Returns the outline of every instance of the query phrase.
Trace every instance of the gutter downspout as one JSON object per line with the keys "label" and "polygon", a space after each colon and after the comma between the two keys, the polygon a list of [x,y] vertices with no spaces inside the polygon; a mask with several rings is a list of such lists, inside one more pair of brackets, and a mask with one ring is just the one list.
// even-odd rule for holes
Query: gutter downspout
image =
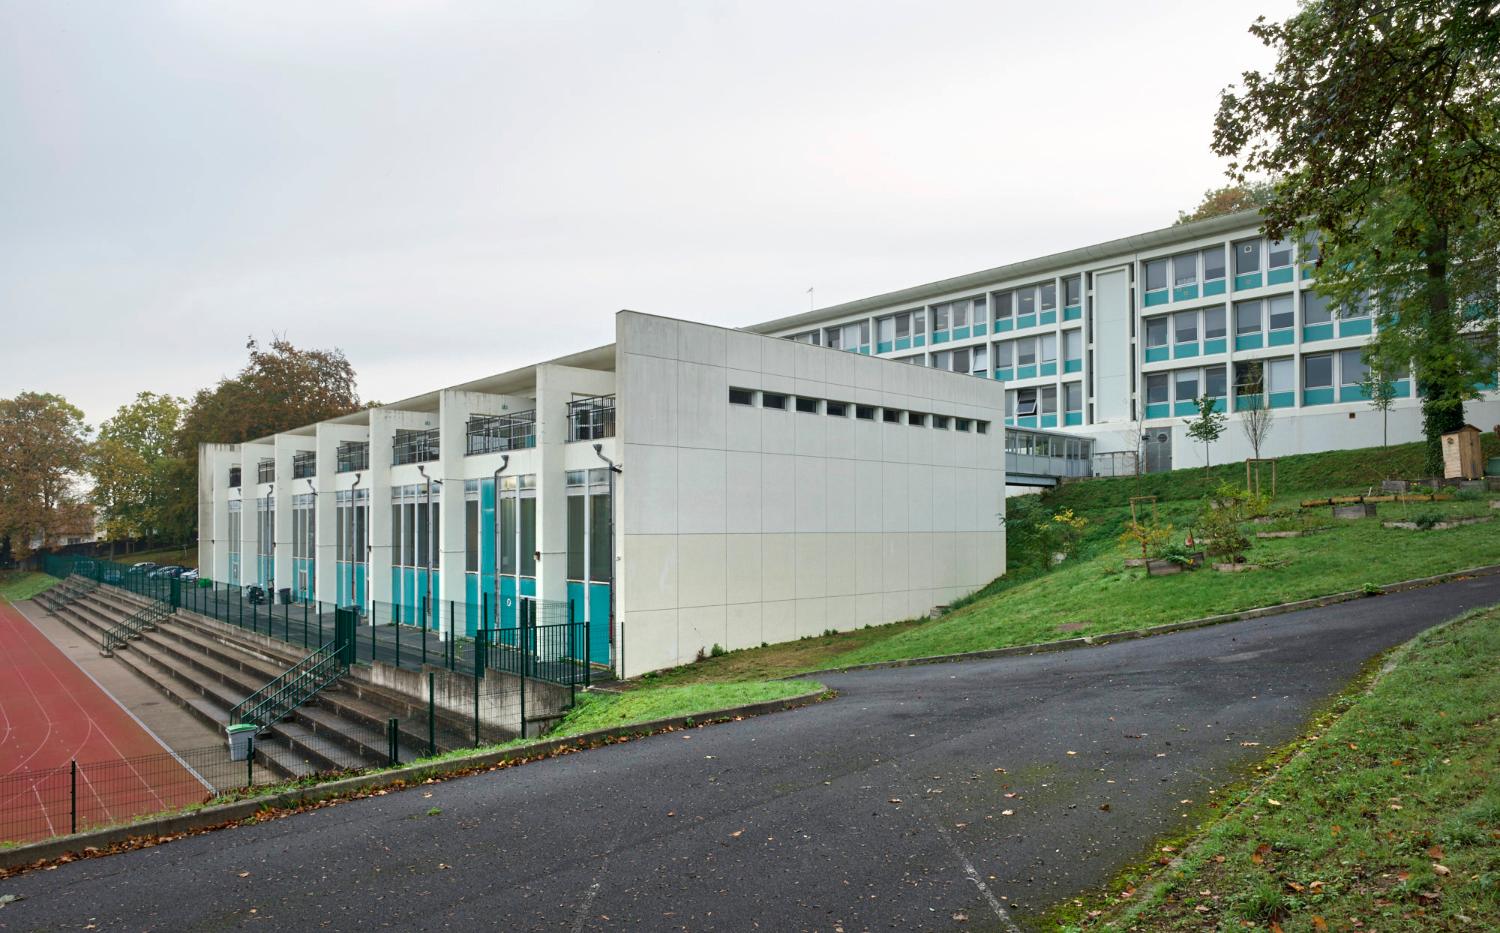
{"label": "gutter downspout", "polygon": [[[602,444],[596,442],[593,446],[595,454],[608,465],[609,514],[608,525],[608,557],[611,574],[609,594],[608,617],[609,631],[615,632],[616,610],[616,589],[619,582],[616,570],[615,541],[615,477],[622,472],[622,468],[602,453]],[[617,633],[617,675],[623,679],[624,663],[624,633],[622,625]],[[585,635],[586,654],[587,656],[587,633]],[[586,656],[585,664],[589,663]]]}
{"label": "gutter downspout", "polygon": [[494,506],[493,537],[494,585],[493,611],[494,628],[499,629],[500,599],[501,533],[500,491],[499,482],[500,475],[508,468],[509,454],[503,454],[500,466],[494,471],[492,477],[493,489],[492,493]]}
{"label": "gutter downspout", "polygon": [[[362,472],[356,472],[354,482],[350,488],[351,520],[348,532],[350,537],[347,550],[351,556],[350,565],[349,587],[348,591],[351,601],[357,608],[359,604],[356,598],[355,593],[357,578],[354,542],[356,527],[358,520],[358,511],[356,491],[362,479]],[[367,536],[367,552],[368,550],[368,534]],[[367,569],[367,583],[369,574]]]}

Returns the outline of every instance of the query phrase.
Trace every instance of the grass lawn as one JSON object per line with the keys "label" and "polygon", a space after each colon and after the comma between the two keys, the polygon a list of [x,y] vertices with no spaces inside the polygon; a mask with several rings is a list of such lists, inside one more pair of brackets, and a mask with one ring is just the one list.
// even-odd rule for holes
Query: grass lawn
{"label": "grass lawn", "polygon": [[128,554],[119,553],[113,558],[116,562],[128,565],[144,561],[152,561],[161,565],[175,564],[189,568],[196,568],[198,563],[198,553],[196,543],[191,545],[162,548]]}
{"label": "grass lawn", "polygon": [[[1296,526],[1313,530],[1306,538],[1255,539],[1246,558],[1264,569],[1230,575],[1206,570],[1150,579],[1139,569],[1123,570],[1124,552],[1116,540],[1132,515],[1127,500],[1141,490],[1156,490],[1160,522],[1176,526],[1178,541],[1193,522],[1201,499],[1211,486],[1200,468],[1145,477],[1096,480],[1065,486],[1039,500],[1046,513],[1070,507],[1090,521],[1076,555],[1050,572],[1015,564],[1009,572],[937,620],[917,619],[725,654],[644,677],[646,683],[685,684],[774,678],[847,665],[974,651],[1113,632],[1242,610],[1500,562],[1500,511],[1489,508],[1493,493],[1430,503],[1380,503],[1377,519],[1332,520],[1329,508],[1299,510],[1300,500],[1367,492],[1386,475],[1406,473],[1405,465],[1420,463],[1420,444],[1284,458],[1278,469],[1278,493],[1272,509],[1295,515],[1276,524],[1246,526],[1250,532]],[[1441,530],[1386,529],[1382,521],[1409,521],[1426,515],[1435,518],[1494,517],[1495,521]],[[1243,465],[1215,470],[1243,483]]]}
{"label": "grass lawn", "polygon": [[782,699],[822,689],[822,685],[812,681],[772,681],[768,682],[702,684],[654,687],[621,693],[590,692],[580,695],[578,704],[547,737],[553,738],[667,718],[689,716],[726,708]]}
{"label": "grass lawn", "polygon": [[1180,865],[1169,867],[1124,899],[1117,884],[1112,905],[1094,914],[1081,908],[1079,929],[1201,930],[1205,929],[1364,930],[1500,930],[1500,716],[1500,609],[1489,609],[1422,636],[1394,654],[1395,667],[1367,692],[1346,698],[1347,710],[1318,735],[1306,736],[1296,755],[1183,852]]}
{"label": "grass lawn", "polygon": [[59,579],[39,572],[17,571],[2,571],[0,575],[0,597],[13,603],[22,600],[29,599],[61,582]]}

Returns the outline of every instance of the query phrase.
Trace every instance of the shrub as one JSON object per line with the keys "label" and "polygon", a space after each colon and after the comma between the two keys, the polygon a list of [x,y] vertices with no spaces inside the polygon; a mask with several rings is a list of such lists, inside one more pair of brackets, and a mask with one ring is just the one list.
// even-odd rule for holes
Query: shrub
{"label": "shrub", "polygon": [[1162,551],[1170,542],[1173,532],[1173,526],[1138,522],[1133,520],[1126,523],[1125,530],[1119,537],[1120,545],[1125,548],[1139,551],[1144,558],[1157,558],[1163,556]]}
{"label": "shrub", "polygon": [[714,643],[710,651],[710,657],[719,657],[727,653],[726,649],[718,643]]}
{"label": "shrub", "polygon": [[1240,509],[1216,506],[1212,497],[1206,499],[1197,519],[1197,531],[1206,540],[1205,549],[1208,553],[1232,559],[1249,548],[1251,541],[1240,526]]}

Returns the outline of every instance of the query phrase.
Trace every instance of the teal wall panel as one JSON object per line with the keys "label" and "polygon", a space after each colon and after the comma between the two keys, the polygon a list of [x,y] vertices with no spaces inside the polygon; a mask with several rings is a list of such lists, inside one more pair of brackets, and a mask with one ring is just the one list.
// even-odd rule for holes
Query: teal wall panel
{"label": "teal wall panel", "polygon": [[1329,404],[1335,400],[1335,393],[1332,387],[1326,388],[1317,388],[1304,390],[1303,395],[1303,404],[1308,405]]}
{"label": "teal wall panel", "polygon": [[1040,427],[1045,428],[1054,428],[1058,426],[1058,417],[1055,413],[1041,416],[1040,423]]}
{"label": "teal wall panel", "polygon": [[1261,287],[1262,283],[1262,275],[1258,272],[1234,276],[1234,287],[1236,291]]}
{"label": "teal wall panel", "polygon": [[908,338],[897,338],[895,341],[895,350],[899,351],[902,350],[910,349],[912,345],[912,340],[909,336]]}
{"label": "teal wall panel", "polygon": [[1287,392],[1271,393],[1269,397],[1270,401],[1270,407],[1274,409],[1294,407],[1295,403],[1295,392]]}
{"label": "teal wall panel", "polygon": [[1177,359],[1191,358],[1199,355],[1199,346],[1197,342],[1189,343],[1175,344],[1173,348],[1173,357]]}
{"label": "teal wall panel", "polygon": [[889,341],[878,341],[876,347],[876,352],[882,354],[892,352],[894,348],[893,342]]}
{"label": "teal wall panel", "polygon": [[1174,301],[1179,301],[1190,300],[1198,297],[1199,289],[1197,284],[1175,287],[1172,291]]}
{"label": "teal wall panel", "polygon": [[1210,355],[1221,354],[1227,352],[1227,342],[1226,338],[1215,338],[1211,339],[1206,339],[1203,344],[1203,351],[1204,355]]}
{"label": "teal wall panel", "polygon": [[1330,339],[1334,337],[1334,326],[1331,322],[1303,326],[1302,331],[1302,341],[1311,342]]}
{"label": "teal wall panel", "polygon": [[1279,346],[1292,345],[1295,341],[1295,332],[1293,328],[1287,328],[1283,329],[1270,331],[1268,335],[1268,346]]}
{"label": "teal wall panel", "polygon": [[933,333],[932,337],[932,341],[934,345],[947,342],[950,338],[949,332],[945,331],[938,331]]}
{"label": "teal wall panel", "polygon": [[1343,320],[1339,320],[1339,336],[1344,337],[1369,335],[1372,331],[1372,319],[1368,317]]}
{"label": "teal wall panel", "polygon": [[1226,290],[1226,283],[1224,279],[1217,279],[1203,283],[1202,293],[1204,297],[1220,295],[1224,294]]}
{"label": "teal wall panel", "polygon": [[1072,426],[1082,425],[1083,421],[1083,416],[1082,412],[1069,412],[1065,414],[1065,425]]}
{"label": "teal wall panel", "polygon": [[1014,327],[1014,322],[1012,318],[1008,317],[996,320],[994,328],[995,332],[998,333],[1011,331]]}
{"label": "teal wall panel", "polygon": [[1235,349],[1238,351],[1258,349],[1263,346],[1263,336],[1259,333],[1239,335],[1235,337]]}
{"label": "teal wall panel", "polygon": [[1292,267],[1288,266],[1268,270],[1266,280],[1268,285],[1286,284],[1293,281],[1294,276]]}
{"label": "teal wall panel", "polygon": [[1151,347],[1145,349],[1145,362],[1156,362],[1170,359],[1170,347]]}
{"label": "teal wall panel", "polygon": [[1072,359],[1064,361],[1064,373],[1074,373],[1082,371],[1083,359]]}
{"label": "teal wall panel", "polygon": [[994,371],[994,378],[998,380],[1004,380],[1008,381],[1014,379],[1014,370],[1011,368],[999,368]]}
{"label": "teal wall panel", "polygon": [[1169,417],[1171,410],[1169,403],[1156,403],[1147,405],[1145,410],[1147,419],[1156,419]]}
{"label": "teal wall panel", "polygon": [[1037,325],[1037,319],[1035,314],[1017,317],[1016,328],[1021,329],[1033,327]]}
{"label": "teal wall panel", "polygon": [[1057,372],[1057,363],[1054,361],[1040,364],[1040,376],[1055,376]]}
{"label": "teal wall panel", "polygon": [[1040,311],[1039,318],[1039,323],[1042,325],[1056,324],[1057,320],[1057,313],[1054,308],[1053,310]]}
{"label": "teal wall panel", "polygon": [[1016,367],[1016,379],[1026,379],[1036,377],[1038,368],[1034,365]]}
{"label": "teal wall panel", "polygon": [[1170,299],[1170,292],[1166,288],[1154,291],[1144,293],[1143,303],[1145,307],[1152,307],[1167,304]]}

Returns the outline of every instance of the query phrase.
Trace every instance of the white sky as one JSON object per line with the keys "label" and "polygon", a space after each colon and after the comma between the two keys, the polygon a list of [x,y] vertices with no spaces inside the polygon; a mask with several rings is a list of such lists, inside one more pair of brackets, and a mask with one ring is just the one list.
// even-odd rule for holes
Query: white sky
{"label": "white sky", "polygon": [[1284,18],[1292,0],[1268,0],[1257,10],[1224,3],[796,2],[376,2],[0,0],[0,397],[30,389],[65,394],[96,424],[141,389],[188,394],[243,365],[245,337],[283,333],[300,346],[342,346],[357,368],[362,396],[385,401],[610,341],[612,313],[622,307],[738,327],[807,309],[809,285],[821,306],[1166,225],[1224,175],[1208,148],[1218,91],[1269,56],[1245,30],[1256,12]]}

